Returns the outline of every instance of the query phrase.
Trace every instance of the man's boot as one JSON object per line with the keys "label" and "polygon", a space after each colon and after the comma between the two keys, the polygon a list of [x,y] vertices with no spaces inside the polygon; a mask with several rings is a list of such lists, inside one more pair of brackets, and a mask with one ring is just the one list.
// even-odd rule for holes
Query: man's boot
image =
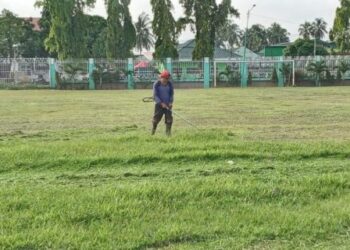
{"label": "man's boot", "polygon": [[151,134],[154,135],[155,135],[157,128],[157,124],[153,124],[153,126]]}
{"label": "man's boot", "polygon": [[166,124],[166,134],[167,136],[171,136],[171,131],[172,125],[170,124]]}

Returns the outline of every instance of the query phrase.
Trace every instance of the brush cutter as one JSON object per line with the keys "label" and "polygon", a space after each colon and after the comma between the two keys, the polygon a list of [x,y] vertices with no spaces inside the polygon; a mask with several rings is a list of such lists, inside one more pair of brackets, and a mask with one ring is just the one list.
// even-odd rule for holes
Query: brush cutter
{"label": "brush cutter", "polygon": [[[198,130],[200,129],[197,126],[187,119],[183,117],[178,113],[171,109],[167,108],[167,110],[169,110],[173,114],[179,118],[192,127]],[[143,97],[143,102],[146,103],[154,102],[154,98],[152,97],[145,97],[144,99]]]}

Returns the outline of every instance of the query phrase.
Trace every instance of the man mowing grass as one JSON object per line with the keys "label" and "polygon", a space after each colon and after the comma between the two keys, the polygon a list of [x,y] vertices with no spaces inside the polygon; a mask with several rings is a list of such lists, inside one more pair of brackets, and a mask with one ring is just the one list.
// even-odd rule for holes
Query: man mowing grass
{"label": "man mowing grass", "polygon": [[173,121],[172,110],[174,98],[174,88],[172,83],[170,80],[170,73],[165,70],[160,75],[160,79],[154,83],[153,90],[153,96],[155,103],[155,111],[153,119],[153,125],[152,134],[153,136],[156,132],[157,127],[163,116],[165,116],[166,132],[166,136],[171,136],[171,130]]}

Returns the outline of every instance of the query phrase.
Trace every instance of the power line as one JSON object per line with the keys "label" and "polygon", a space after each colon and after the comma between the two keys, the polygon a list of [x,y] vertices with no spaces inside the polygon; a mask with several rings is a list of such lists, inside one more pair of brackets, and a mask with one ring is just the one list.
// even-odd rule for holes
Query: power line
{"label": "power line", "polygon": [[298,25],[300,25],[300,23],[293,22],[288,20],[281,19],[273,17],[266,16],[258,14],[252,14],[252,16],[254,16],[267,19],[273,20],[281,22],[293,24]]}

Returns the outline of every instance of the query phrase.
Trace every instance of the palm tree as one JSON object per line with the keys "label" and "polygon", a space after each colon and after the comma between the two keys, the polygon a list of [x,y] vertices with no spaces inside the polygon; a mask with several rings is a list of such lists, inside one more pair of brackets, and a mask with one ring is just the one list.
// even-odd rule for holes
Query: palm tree
{"label": "palm tree", "polygon": [[312,29],[312,24],[309,22],[305,22],[305,23],[300,25],[299,30],[299,35],[303,37],[303,39],[310,39],[310,36],[311,38],[313,32]]}
{"label": "palm tree", "polygon": [[311,63],[307,66],[307,70],[315,75],[315,78],[316,86],[321,86],[320,81],[322,73],[326,72],[327,70],[328,69],[325,61],[316,61],[312,63]]}
{"label": "palm tree", "polygon": [[266,31],[265,27],[259,24],[254,24],[247,32],[246,30],[247,34],[248,41],[247,48],[255,52],[258,52],[264,48],[268,43],[267,31]]}
{"label": "palm tree", "polygon": [[141,56],[142,50],[144,48],[148,50],[154,45],[154,39],[151,30],[151,23],[148,14],[144,13],[142,13],[138,18],[138,20],[135,25],[136,31],[136,46],[139,51]]}
{"label": "palm tree", "polygon": [[231,50],[232,52],[235,47],[239,47],[241,44],[243,35],[241,30],[239,26],[231,21],[228,21],[221,27],[217,30],[216,41],[216,46]]}
{"label": "palm tree", "polygon": [[234,85],[240,83],[240,73],[234,70],[231,66],[227,65],[224,71],[220,72],[219,75],[219,79],[225,79],[225,77],[228,81],[228,83]]}
{"label": "palm tree", "polygon": [[267,33],[269,44],[276,44],[280,43],[289,42],[289,37],[290,33],[279,24],[278,23],[274,23],[267,29]]}
{"label": "palm tree", "polygon": [[316,18],[314,22],[312,24],[312,35],[315,39],[320,40],[325,37],[325,35],[327,32],[327,23],[321,18]]}
{"label": "palm tree", "polygon": [[282,73],[284,80],[284,82],[289,86],[291,80],[292,72],[292,65],[289,63],[283,63],[282,67],[278,70]]}
{"label": "palm tree", "polygon": [[316,56],[317,40],[321,40],[325,35],[327,32],[327,23],[321,18],[316,18],[314,22],[312,24],[312,35],[314,38],[314,56]]}
{"label": "palm tree", "polygon": [[345,61],[340,61],[338,66],[337,67],[341,73],[343,78],[344,81],[345,79],[346,72],[350,70],[350,63],[349,63]]}

